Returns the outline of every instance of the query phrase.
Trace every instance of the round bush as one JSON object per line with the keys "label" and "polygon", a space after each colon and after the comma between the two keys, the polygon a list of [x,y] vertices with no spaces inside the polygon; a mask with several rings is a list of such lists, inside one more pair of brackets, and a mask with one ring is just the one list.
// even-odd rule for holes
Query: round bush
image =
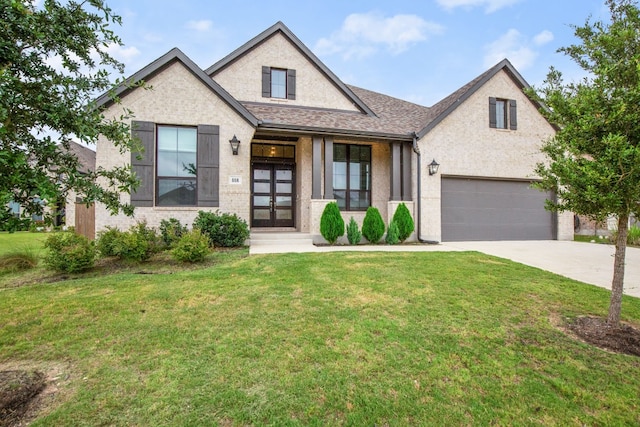
{"label": "round bush", "polygon": [[380,214],[378,209],[374,207],[369,207],[366,212],[362,227],[362,234],[370,243],[375,244],[379,242],[383,235],[385,231],[385,225],[383,220]]}
{"label": "round bush", "polygon": [[194,229],[191,231],[187,232],[179,239],[171,253],[174,258],[175,259],[181,262],[188,262],[192,263],[205,261],[204,260],[210,249],[209,246],[209,238],[198,229]]}
{"label": "round bush", "polygon": [[391,221],[396,223],[398,230],[398,237],[400,242],[404,242],[412,233],[414,230],[414,222],[408,209],[404,203],[401,203],[396,210]]}
{"label": "round bush", "polygon": [[348,225],[347,226],[347,238],[350,244],[357,245],[361,241],[362,235],[358,227],[357,223],[353,217],[351,217]]}
{"label": "round bush", "polygon": [[219,211],[211,212],[199,211],[197,216],[193,224],[193,228],[197,228],[209,238],[211,246],[218,247],[234,247],[243,246],[245,241],[249,236],[249,229],[246,221],[242,219],[235,214],[221,213]]}
{"label": "round bush", "polygon": [[149,241],[142,235],[131,230],[122,233],[117,245],[117,256],[123,260],[139,262],[145,261],[149,259],[153,253]]}
{"label": "round bush", "polygon": [[188,229],[186,225],[182,225],[178,219],[174,218],[169,218],[168,220],[162,219],[159,228],[163,243],[169,248],[174,247],[178,242],[182,236],[188,232]]}
{"label": "round bush", "polygon": [[57,271],[71,273],[83,271],[93,267],[95,261],[96,253],[95,245],[85,237],[81,235],[69,232],[51,234],[45,241],[44,246],[48,251],[45,257],[45,263],[51,268]]}
{"label": "round bush", "polygon": [[399,231],[398,226],[395,221],[391,221],[391,222],[387,230],[387,234],[385,240],[387,244],[392,245],[399,243]]}
{"label": "round bush", "polygon": [[325,207],[322,214],[320,224],[320,230],[321,234],[327,242],[332,245],[336,243],[337,239],[344,234],[345,230],[344,221],[340,213],[339,207],[336,202],[330,202]]}
{"label": "round bush", "polygon": [[122,232],[114,227],[106,227],[106,230],[100,231],[97,236],[96,245],[97,249],[101,256],[106,257],[112,257],[118,255],[118,245],[121,238]]}

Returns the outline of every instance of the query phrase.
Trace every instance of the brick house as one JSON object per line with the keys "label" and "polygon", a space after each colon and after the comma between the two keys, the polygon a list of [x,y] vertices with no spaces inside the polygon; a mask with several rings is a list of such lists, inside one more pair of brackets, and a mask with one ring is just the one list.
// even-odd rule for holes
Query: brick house
{"label": "brick house", "polygon": [[[119,88],[122,105],[113,104],[105,94],[97,100],[108,118],[118,118],[124,106],[134,112],[133,131],[146,148],[140,160],[136,153],[122,155],[107,139],[98,142],[95,165],[107,168],[130,163],[143,182],[136,193],[121,196],[136,206],[135,217],[111,216],[104,207],[96,206],[96,230],[109,226],[125,228],[142,219],[156,227],[163,218],[175,217],[190,225],[200,209],[238,213],[254,229],[290,230],[319,235],[320,216],[327,202],[337,201],[346,221],[352,216],[361,224],[367,207],[376,206],[388,223],[399,203],[405,203],[415,218],[417,231],[415,237],[426,241],[568,239],[573,237],[573,214],[554,214],[544,209],[544,199],[554,196],[530,188],[535,164],[544,159],[539,151],[540,142],[554,133],[553,127],[538,113],[538,107],[521,91],[528,84],[506,59],[430,108],[343,83],[280,21],[205,70],[199,67],[178,49],[173,49],[132,76],[132,81],[145,80],[152,90]],[[430,174],[429,163],[439,162],[438,172]]]}

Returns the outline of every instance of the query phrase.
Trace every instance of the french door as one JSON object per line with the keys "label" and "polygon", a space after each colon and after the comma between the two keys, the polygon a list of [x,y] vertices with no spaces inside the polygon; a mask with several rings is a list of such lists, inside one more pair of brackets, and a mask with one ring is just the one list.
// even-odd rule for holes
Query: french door
{"label": "french door", "polygon": [[295,165],[260,163],[254,163],[252,167],[252,182],[251,223],[252,227],[294,227],[295,197]]}

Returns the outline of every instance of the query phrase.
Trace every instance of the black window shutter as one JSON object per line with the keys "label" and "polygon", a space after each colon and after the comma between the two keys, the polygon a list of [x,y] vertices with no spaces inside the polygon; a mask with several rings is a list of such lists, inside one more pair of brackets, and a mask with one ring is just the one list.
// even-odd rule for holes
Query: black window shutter
{"label": "black window shutter", "polygon": [[490,128],[496,128],[497,126],[496,113],[496,98],[490,96],[489,101],[489,122]]}
{"label": "black window shutter", "polygon": [[197,139],[197,188],[198,206],[207,207],[215,207],[219,206],[219,126],[215,125],[199,125],[197,130],[198,134]]}
{"label": "black window shutter", "polygon": [[262,97],[267,97],[267,98],[271,97],[271,68],[266,66],[262,66]]}
{"label": "black window shutter", "polygon": [[517,130],[517,107],[516,100],[511,100],[509,101],[510,119],[510,129],[513,130]]}
{"label": "black window shutter", "polygon": [[296,70],[292,69],[288,69],[287,72],[287,99],[291,100],[295,100],[296,98]]}
{"label": "black window shutter", "polygon": [[133,171],[141,182],[137,190],[131,192],[131,204],[136,207],[152,207],[155,176],[154,169],[155,147],[155,126],[154,122],[132,121],[132,136],[140,141],[143,149],[142,152],[131,152],[131,163]]}

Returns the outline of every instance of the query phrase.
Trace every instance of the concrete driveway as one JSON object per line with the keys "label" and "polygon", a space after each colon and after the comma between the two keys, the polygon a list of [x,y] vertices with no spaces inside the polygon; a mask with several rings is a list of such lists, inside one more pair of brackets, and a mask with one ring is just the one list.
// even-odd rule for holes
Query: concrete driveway
{"label": "concrete driveway", "polygon": [[[441,244],[452,249],[476,251],[503,258],[552,272],[573,279],[605,288],[611,289],[615,248],[613,245],[597,244],[569,241],[500,241],[496,242],[448,242]],[[640,297],[640,248],[627,248],[626,257],[624,294],[633,296]]]}

